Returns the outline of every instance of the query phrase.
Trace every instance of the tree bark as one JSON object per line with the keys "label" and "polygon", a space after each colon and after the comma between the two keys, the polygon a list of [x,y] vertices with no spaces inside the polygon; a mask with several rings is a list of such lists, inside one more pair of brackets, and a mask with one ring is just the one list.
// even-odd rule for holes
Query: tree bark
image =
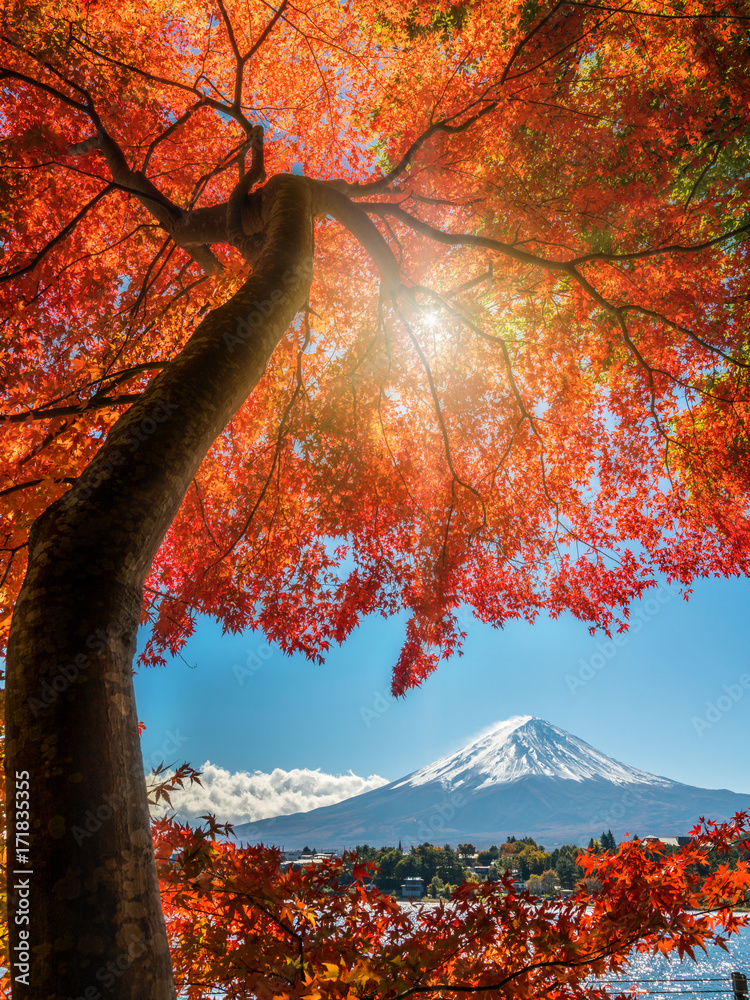
{"label": "tree bark", "polygon": [[[206,316],[185,347],[114,427],[76,485],[37,520],[29,542],[29,568],[13,618],[7,662],[7,788],[9,812],[9,915],[13,996],[38,1000],[171,1000],[175,992],[155,867],[132,681],[132,666],[144,582],[159,545],[209,448],[261,378],[274,349],[307,299],[313,266],[311,190],[302,177],[276,176],[259,193],[264,239],[253,273],[232,299]],[[25,856],[26,812],[30,815],[29,847]]]}

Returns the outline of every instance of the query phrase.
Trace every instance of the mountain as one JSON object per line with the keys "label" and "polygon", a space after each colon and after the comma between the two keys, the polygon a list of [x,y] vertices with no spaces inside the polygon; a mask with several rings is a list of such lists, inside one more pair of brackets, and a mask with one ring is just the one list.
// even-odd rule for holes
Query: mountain
{"label": "mountain", "polygon": [[567,843],[587,844],[590,837],[610,829],[619,840],[626,834],[672,836],[686,835],[700,816],[720,820],[750,806],[750,795],[692,787],[631,767],[612,759],[578,738],[541,719],[523,716],[505,721],[456,752],[391,783],[333,805],[237,826],[234,833],[245,843],[262,842],[292,849],[308,844],[320,849],[389,844],[446,843],[470,842],[480,847],[504,841],[508,835],[531,836],[548,848]]}

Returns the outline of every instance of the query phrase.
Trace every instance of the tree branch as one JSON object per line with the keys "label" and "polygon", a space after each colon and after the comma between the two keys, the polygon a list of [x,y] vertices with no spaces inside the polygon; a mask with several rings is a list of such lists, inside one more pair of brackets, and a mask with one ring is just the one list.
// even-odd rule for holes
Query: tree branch
{"label": "tree branch", "polygon": [[[50,65],[31,53],[25,53],[83,95],[84,102],[77,101],[64,93],[25,74],[6,67],[0,67],[0,79],[5,78],[15,79],[44,92],[86,115],[96,128],[96,134],[70,147],[68,151],[70,155],[81,155],[96,149],[103,154],[108,164],[114,183],[130,191],[175,240],[180,245],[180,240],[173,235],[175,224],[183,218],[184,211],[158,190],[143,172],[131,169],[118,143],[108,134],[97,112],[91,97],[83,87],[67,80]],[[210,275],[222,269],[220,263],[208,245],[192,246],[187,252]],[[66,234],[80,220],[76,220],[62,232]],[[4,39],[15,48],[20,48],[9,39]]]}
{"label": "tree branch", "polygon": [[330,186],[353,197],[358,197],[381,193],[398,177],[406,170],[414,156],[431,137],[438,133],[458,134],[465,131],[488,114],[497,109],[499,102],[494,100],[458,125],[449,124],[471,109],[470,108],[487,100],[485,96],[478,98],[462,110],[429,125],[410,145],[394,168],[378,180],[364,183],[351,183],[340,180],[330,182]]}
{"label": "tree branch", "polygon": [[719,20],[746,21],[750,20],[750,16],[720,13],[702,14],[677,14],[658,12],[651,12],[634,9],[612,7],[601,4],[582,2],[578,0],[562,0],[569,6],[588,8],[594,10],[601,10],[616,13],[624,13],[640,17],[655,18],[671,20]]}
{"label": "tree branch", "polygon": [[568,261],[570,265],[575,266],[593,261],[604,261],[613,262],[643,259],[670,253],[695,253],[704,250],[737,236],[750,233],[750,222],[744,225],[699,244],[672,244],[667,246],[621,254],[610,254],[599,252],[581,256]]}
{"label": "tree branch", "polygon": [[264,129],[260,124],[252,127],[250,144],[252,152],[251,168],[240,180],[232,192],[227,203],[226,214],[226,226],[228,239],[243,255],[251,264],[257,252],[257,243],[243,231],[242,212],[247,194],[256,183],[262,183],[266,178],[264,163],[264,147],[263,143]]}
{"label": "tree branch", "polygon": [[145,156],[142,167],[142,171],[146,171],[150,159],[158,145],[164,141],[190,119],[193,114],[205,106],[206,102],[202,98],[190,107],[167,128],[150,143]]}
{"label": "tree branch", "polygon": [[74,229],[91,208],[114,188],[114,184],[108,184],[93,197],[62,230],[43,247],[28,264],[18,269],[0,274],[0,283],[6,282],[30,272],[41,262],[54,247],[63,241]]}
{"label": "tree branch", "polygon": [[411,215],[397,205],[385,202],[367,202],[359,206],[363,212],[379,215],[390,215],[418,233],[431,239],[449,246],[471,246],[495,250],[517,261],[550,270],[566,273],[570,273],[570,265],[565,262],[552,261],[518,249],[512,245],[495,239],[467,234],[458,234],[446,233]]}
{"label": "tree branch", "polygon": [[258,50],[266,39],[288,5],[290,0],[282,0],[281,4],[268,23],[257,40],[248,52],[243,58],[243,63],[248,62]]}
{"label": "tree branch", "polygon": [[[0,498],[10,495],[16,492],[36,486],[50,480],[44,477],[12,485],[11,487],[0,489]],[[71,484],[76,481],[74,477],[63,477],[61,478],[52,480],[53,483],[61,483]]]}
{"label": "tree branch", "polygon": [[637,312],[654,318],[662,322],[667,326],[684,334],[696,343],[708,351],[717,354],[729,363],[736,367],[750,369],[750,364],[736,358],[717,347],[710,344],[696,334],[691,329],[673,321],[659,312],[642,306],[625,303],[618,308],[623,315],[627,312]]}
{"label": "tree branch", "polygon": [[88,111],[86,104],[75,100],[64,93],[27,75],[0,65],[0,79],[5,78],[15,79],[26,84],[42,91],[73,108],[87,115]]}
{"label": "tree branch", "polygon": [[73,405],[63,407],[39,408],[16,414],[0,414],[0,423],[24,423],[31,420],[53,419],[66,416],[81,415],[92,410],[130,404],[141,397],[142,393],[133,393],[112,397],[94,397],[86,403],[77,406]]}
{"label": "tree branch", "polygon": [[344,226],[366,249],[378,268],[384,288],[384,293],[389,296],[395,293],[400,287],[400,269],[392,252],[385,239],[366,213],[371,205],[367,204],[361,206],[351,201],[349,197],[328,183],[310,180],[310,184],[314,195],[314,212],[315,216],[330,215]]}
{"label": "tree branch", "polygon": [[184,218],[185,212],[160,191],[143,172],[131,169],[119,145],[107,132],[93,106],[87,111],[97,130],[97,134],[69,148],[70,155],[79,155],[96,149],[103,154],[115,182],[128,188],[136,198],[182,248],[209,274],[214,274],[221,270],[221,265],[209,245],[185,245],[180,241],[178,225]]}
{"label": "tree branch", "polygon": [[232,24],[225,7],[223,0],[216,0],[230,43],[233,52],[238,66],[241,61],[241,56],[234,32]]}
{"label": "tree branch", "polygon": [[552,8],[533,28],[528,31],[524,37],[517,42],[505,66],[499,82],[504,85],[508,77],[511,68],[515,60],[529,41],[536,35],[546,22],[550,20],[563,4],[566,0],[559,0]]}
{"label": "tree branch", "polygon": [[708,172],[715,164],[717,160],[723,144],[720,140],[715,143],[716,148],[713,155],[710,160],[703,169],[696,180],[691,190],[685,205],[684,211],[687,212],[688,208],[702,181]]}

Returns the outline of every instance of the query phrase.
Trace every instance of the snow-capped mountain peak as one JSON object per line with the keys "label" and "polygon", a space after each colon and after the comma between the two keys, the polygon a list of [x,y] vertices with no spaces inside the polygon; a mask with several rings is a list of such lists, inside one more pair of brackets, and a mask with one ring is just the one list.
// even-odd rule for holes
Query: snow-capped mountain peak
{"label": "snow-capped mountain peak", "polygon": [[511,782],[523,777],[534,775],[577,781],[602,779],[618,785],[641,784],[664,786],[672,784],[669,780],[623,764],[607,756],[576,737],[543,720],[529,716],[518,716],[499,723],[453,754],[444,757],[404,778],[395,787],[424,785],[436,781],[454,788],[464,785],[475,790]]}
{"label": "snow-capped mountain peak", "polygon": [[236,835],[247,842],[262,842],[296,847],[311,843],[352,847],[364,844],[472,843],[476,846],[498,844],[510,836],[531,836],[544,845],[581,844],[609,828],[618,839],[627,834],[685,836],[702,815],[722,820],[747,807],[750,796],[720,789],[709,790],[686,785],[620,763],[576,737],[543,720],[529,716],[518,716],[500,723],[475,737],[468,745],[400,779],[338,803],[289,816],[278,816],[235,828]]}

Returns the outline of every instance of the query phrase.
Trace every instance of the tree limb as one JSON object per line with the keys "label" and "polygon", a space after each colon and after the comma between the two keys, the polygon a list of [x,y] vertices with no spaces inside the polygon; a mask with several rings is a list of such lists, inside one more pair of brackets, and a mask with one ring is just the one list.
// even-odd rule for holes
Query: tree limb
{"label": "tree limb", "polygon": [[16,414],[0,414],[0,423],[24,423],[31,420],[53,419],[66,416],[80,415],[91,410],[123,405],[129,405],[141,397],[142,393],[133,393],[131,394],[124,394],[114,397],[94,397],[84,404],[46,408],[32,409],[28,411]]}
{"label": "tree limb", "polygon": [[108,184],[95,195],[57,235],[50,240],[35,256],[28,264],[18,269],[0,274],[0,283],[6,282],[30,272],[41,262],[54,247],[63,241],[74,229],[91,208],[114,188],[114,184]]}
{"label": "tree limb", "polygon": [[364,246],[378,268],[384,288],[384,293],[389,296],[396,293],[400,287],[400,269],[392,252],[386,241],[367,214],[370,205],[366,204],[361,206],[351,201],[348,196],[328,183],[310,180],[314,197],[314,212],[315,216],[330,215],[339,222]]}
{"label": "tree limb", "polygon": [[252,238],[247,236],[243,228],[242,211],[247,194],[256,183],[262,183],[266,178],[264,163],[264,148],[263,143],[264,131],[262,125],[257,125],[252,128],[250,143],[252,154],[251,168],[240,180],[233,190],[227,203],[226,214],[226,228],[229,242],[238,248],[248,262],[252,263],[257,251],[257,244]]}
{"label": "tree limb", "polygon": [[209,274],[214,274],[221,270],[221,265],[209,245],[186,246],[180,241],[177,225],[184,217],[184,211],[160,191],[143,172],[131,169],[118,143],[106,132],[96,111],[91,107],[88,112],[97,130],[97,134],[70,147],[68,151],[71,155],[78,155],[94,150],[101,152],[107,162],[114,181],[119,185],[126,185],[138,200],[183,249]]}

